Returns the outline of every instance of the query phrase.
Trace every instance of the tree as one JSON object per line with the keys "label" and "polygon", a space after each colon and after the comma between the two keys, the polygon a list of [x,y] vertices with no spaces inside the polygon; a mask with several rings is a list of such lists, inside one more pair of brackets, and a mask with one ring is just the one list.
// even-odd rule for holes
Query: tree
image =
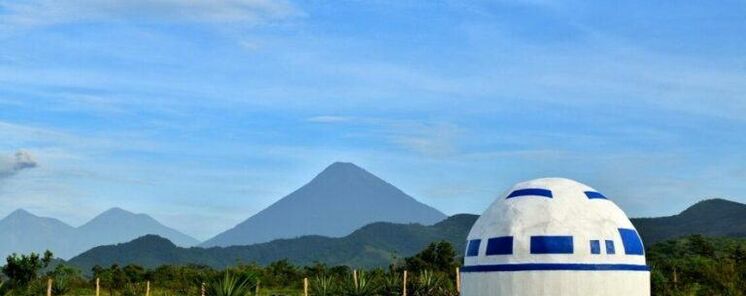
{"label": "tree", "polygon": [[458,264],[456,260],[456,253],[452,245],[448,241],[433,242],[425,249],[419,253],[411,257],[405,258],[405,269],[411,271],[421,271],[428,270],[449,273],[453,271]]}
{"label": "tree", "polygon": [[14,286],[19,287],[24,287],[37,278],[40,270],[47,267],[53,258],[53,255],[48,249],[41,258],[37,253],[32,253],[28,255],[19,255],[14,253],[6,258],[6,264],[2,269],[2,273],[8,277]]}

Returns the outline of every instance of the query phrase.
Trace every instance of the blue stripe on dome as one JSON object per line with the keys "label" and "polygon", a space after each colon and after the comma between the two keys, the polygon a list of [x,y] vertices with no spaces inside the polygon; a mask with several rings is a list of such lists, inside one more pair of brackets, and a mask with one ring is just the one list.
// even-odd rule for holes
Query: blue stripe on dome
{"label": "blue stripe on dome", "polygon": [[591,191],[586,191],[584,192],[588,199],[606,199],[608,198],[599,192]]}
{"label": "blue stripe on dome", "polygon": [[551,191],[546,189],[530,188],[526,189],[522,189],[516,190],[512,192],[508,195],[506,199],[515,198],[513,197],[530,196],[540,196],[550,198],[554,197],[553,196]]}
{"label": "blue stripe on dome", "polygon": [[649,267],[646,265],[624,264],[598,264],[576,263],[528,263],[524,264],[506,264],[484,265],[479,265],[465,266],[461,268],[461,272],[502,272],[525,271],[560,271],[565,270],[588,271],[649,271]]}

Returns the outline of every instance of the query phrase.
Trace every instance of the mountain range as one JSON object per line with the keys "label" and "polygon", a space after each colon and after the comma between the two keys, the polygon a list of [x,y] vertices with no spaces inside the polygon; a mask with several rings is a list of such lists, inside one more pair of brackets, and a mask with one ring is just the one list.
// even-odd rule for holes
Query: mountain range
{"label": "mountain range", "polygon": [[[284,239],[247,246],[200,248],[180,248],[165,239],[155,236],[142,237],[125,244],[96,247],[70,260],[70,264],[86,272],[95,265],[107,266],[114,263],[122,265],[135,264],[151,267],[167,264],[180,264],[195,263],[220,268],[240,262],[266,264],[276,260],[287,259],[296,264],[309,264],[316,262],[363,267],[386,266],[396,259],[412,255],[434,241],[445,240],[451,242],[457,250],[463,250],[467,234],[478,215],[462,214],[453,216],[431,226],[417,224],[375,223],[365,226],[345,237],[333,238],[318,236],[308,236],[292,239]],[[668,217],[631,219],[647,247],[661,241],[691,234],[702,234],[706,236],[721,236],[746,237],[746,205],[721,199],[712,199],[697,203],[679,214]]]}
{"label": "mountain range", "polygon": [[88,222],[79,227],[74,227],[56,219],[36,216],[23,209],[16,210],[0,221],[0,237],[4,240],[0,246],[0,256],[4,257],[12,253],[26,253],[35,252],[39,253],[49,249],[58,257],[66,259],[96,246],[126,242],[147,234],[155,234],[168,239],[181,246],[192,246],[198,243],[196,239],[163,225],[148,215],[142,214],[135,214],[119,208],[112,208],[100,214]]}
{"label": "mountain range", "polygon": [[[351,163],[336,162],[326,168],[308,183],[275,203],[232,228],[202,243],[203,247],[245,245],[271,241],[277,239],[313,235],[336,237],[344,236],[367,224],[378,222],[433,224],[446,218],[444,214],[433,208],[418,201],[382,179]],[[76,228],[55,219],[38,217],[23,210],[17,210],[0,222],[0,238],[7,238],[8,243],[0,245],[0,255],[4,256],[11,253],[41,252],[50,248],[58,257],[68,258],[93,247],[125,242],[147,234],[154,234],[168,239],[180,246],[191,246],[199,244],[197,240],[163,225],[145,214],[135,214],[114,207],[81,226]]]}
{"label": "mountain range", "polygon": [[333,237],[344,236],[367,224],[376,222],[411,223],[430,225],[446,218],[444,214],[433,208],[418,201],[385,181],[352,163],[337,162],[330,165],[308,183],[275,203],[232,228],[202,243],[202,247],[245,245],[266,242],[280,238],[291,238],[307,235],[319,235]]}

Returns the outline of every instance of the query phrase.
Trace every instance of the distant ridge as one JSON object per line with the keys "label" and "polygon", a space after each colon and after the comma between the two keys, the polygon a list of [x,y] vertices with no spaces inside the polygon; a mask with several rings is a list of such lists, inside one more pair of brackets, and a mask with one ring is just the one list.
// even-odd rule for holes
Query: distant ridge
{"label": "distant ridge", "polygon": [[66,259],[96,246],[125,242],[147,234],[155,234],[163,236],[183,246],[192,246],[198,243],[197,240],[163,225],[148,215],[132,213],[119,208],[113,208],[102,213],[80,227],[76,228],[56,219],[36,216],[23,209],[19,209],[0,220],[0,256],[4,257],[12,253],[28,253],[33,252],[40,253],[48,249],[52,251],[58,257]]}
{"label": "distant ridge", "polygon": [[83,271],[88,271],[95,265],[107,266],[114,263],[122,265],[133,263],[152,268],[165,264],[184,264],[188,263],[203,264],[217,268],[221,268],[241,262],[265,264],[286,258],[297,264],[311,264],[316,261],[334,265],[345,265],[361,267],[385,267],[396,258],[410,256],[427,246],[430,242],[444,240],[452,242],[460,251],[464,246],[465,235],[478,216],[465,214],[453,216],[432,226],[417,224],[402,224],[378,222],[367,225],[347,236],[340,238],[331,238],[319,236],[305,236],[293,239],[281,239],[266,243],[244,246],[201,248],[179,248],[163,238],[155,236],[146,236],[124,244],[96,247],[72,259],[68,263],[79,268]]}
{"label": "distant ridge", "polygon": [[281,238],[292,238],[304,235],[320,235],[334,237],[344,236],[367,224],[375,222],[418,223],[429,225],[446,218],[444,214],[429,206],[419,202],[392,185],[352,163],[335,162],[325,169],[308,183],[260,212],[234,227],[204,242],[201,247],[245,245],[266,242]]}
{"label": "distant ridge", "polygon": [[[412,255],[431,242],[441,240],[450,241],[459,251],[463,250],[467,234],[478,215],[462,214],[452,216],[432,226],[416,224],[374,223],[365,226],[342,238],[333,238],[318,236],[306,236],[293,239],[281,239],[266,243],[245,246],[202,248],[179,248],[162,238],[151,236],[124,244],[97,247],[71,259],[69,263],[87,272],[96,263],[103,266],[115,263],[125,265],[130,263],[153,267],[165,264],[184,264],[189,263],[204,264],[220,268],[240,262],[254,262],[265,264],[286,258],[297,264],[310,264],[314,262],[321,262],[334,265],[340,264],[363,267],[385,267],[395,259]],[[710,236],[746,237],[746,205],[721,199],[701,201],[677,215],[668,217],[631,219],[641,235],[645,246],[650,246],[659,241],[695,234]]]}
{"label": "distant ridge", "polygon": [[659,241],[692,234],[702,234],[708,236],[721,237],[746,237],[746,204],[736,202],[723,199],[707,199],[699,202],[691,206],[679,214],[667,217],[649,218],[638,218],[632,219],[633,224],[636,226],[645,244],[651,244]]}

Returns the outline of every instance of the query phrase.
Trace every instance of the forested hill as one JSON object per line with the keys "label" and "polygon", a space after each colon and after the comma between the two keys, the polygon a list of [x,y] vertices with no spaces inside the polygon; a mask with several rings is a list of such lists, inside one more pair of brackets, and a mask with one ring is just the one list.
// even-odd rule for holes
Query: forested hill
{"label": "forested hill", "polygon": [[[463,250],[466,237],[469,230],[479,216],[461,213],[431,226],[416,224],[374,223],[368,225],[343,238],[332,238],[317,236],[306,236],[293,239],[283,239],[260,244],[222,248],[179,248],[162,238],[155,236],[146,236],[128,243],[94,248],[70,260],[70,263],[88,272],[93,265],[107,266],[113,263],[124,265],[131,263],[152,267],[164,264],[195,263],[218,267],[232,265],[238,262],[265,264],[286,258],[297,264],[308,264],[316,261],[334,265],[346,265],[362,267],[386,266],[395,259],[413,255],[431,242],[441,240],[446,240],[452,243],[457,250]],[[711,236],[746,237],[746,205],[721,199],[715,199],[699,202],[677,215],[668,217],[632,219],[646,246],[651,246],[658,241],[694,234]]]}
{"label": "forested hill", "polygon": [[182,264],[191,263],[208,265],[217,268],[233,265],[239,262],[265,264],[286,258],[297,264],[310,264],[317,261],[333,265],[346,265],[362,267],[386,266],[395,259],[413,255],[427,246],[431,242],[445,240],[453,243],[457,250],[464,249],[465,235],[478,216],[465,214],[453,216],[431,226],[416,224],[374,223],[366,226],[345,237],[339,238],[332,238],[317,236],[308,236],[292,239],[281,239],[266,243],[244,246],[201,248],[181,248],[158,236],[150,235],[122,244],[96,247],[70,260],[69,264],[77,267],[84,271],[90,271],[94,265],[106,266],[116,263],[123,265],[134,263],[148,267],[154,267],[164,264]]}
{"label": "forested hill", "polygon": [[653,218],[636,218],[631,220],[638,230],[645,244],[650,245],[663,240],[694,234],[700,234],[713,237],[746,237],[746,204],[720,199],[711,199],[701,201],[688,208],[679,214],[673,216]]}

